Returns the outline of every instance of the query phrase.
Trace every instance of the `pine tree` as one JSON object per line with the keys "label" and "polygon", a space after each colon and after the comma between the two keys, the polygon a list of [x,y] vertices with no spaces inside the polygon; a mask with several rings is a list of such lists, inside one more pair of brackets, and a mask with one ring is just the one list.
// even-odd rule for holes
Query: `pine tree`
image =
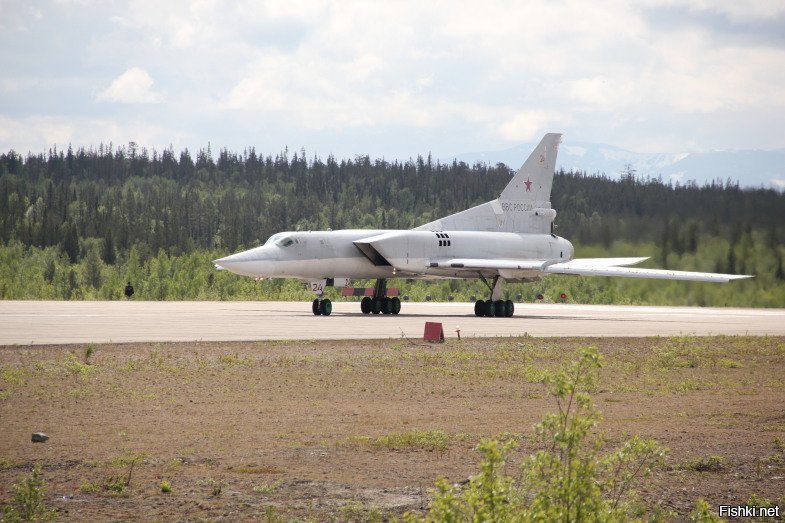
{"label": "pine tree", "polygon": [[64,232],[63,239],[61,243],[61,248],[68,256],[71,263],[77,263],[79,252],[79,240],[76,225],[70,221],[64,225]]}
{"label": "pine tree", "polygon": [[116,262],[116,257],[113,237],[112,236],[111,229],[108,229],[106,235],[104,239],[101,258],[108,265],[112,265]]}

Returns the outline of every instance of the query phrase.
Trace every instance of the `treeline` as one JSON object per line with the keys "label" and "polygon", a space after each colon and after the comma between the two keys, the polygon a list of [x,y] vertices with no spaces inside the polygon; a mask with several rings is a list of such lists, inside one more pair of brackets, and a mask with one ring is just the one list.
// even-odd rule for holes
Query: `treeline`
{"label": "treeline", "polygon": [[[147,299],[218,299],[259,297],[259,286],[238,277],[214,274],[208,260],[261,242],[277,231],[352,228],[410,228],[497,197],[513,173],[507,166],[434,162],[429,156],[398,162],[360,156],[350,159],[308,157],[304,151],[263,156],[250,147],[241,154],[221,150],[215,159],[209,147],[196,153],[139,149],[132,143],[126,147],[100,146],[98,150],[70,149],[23,157],[13,151],[0,155],[0,241],[2,245],[0,298],[118,298],[120,280],[133,279]],[[785,195],[769,189],[740,189],[737,183],[718,181],[705,186],[664,184],[660,179],[640,179],[629,173],[620,180],[578,172],[557,172],[551,199],[557,212],[558,233],[575,242],[579,256],[609,255],[624,247],[618,255],[650,254],[660,267],[688,269],[697,262],[701,270],[754,273],[761,292],[782,288],[785,233]],[[583,301],[622,300],[650,284],[597,279]],[[442,283],[415,285],[415,295],[430,292],[439,297],[474,293],[473,285]],[[299,297],[297,287],[263,285],[271,297]],[[177,287],[148,285],[156,274],[195,283]],[[729,300],[709,290],[707,296],[689,298],[693,304],[723,304]],[[18,270],[20,264],[37,267],[40,278]],[[14,272],[28,274],[22,281]]]}
{"label": "treeline", "polygon": [[[314,297],[308,288],[295,280],[267,280],[257,281],[214,269],[211,261],[225,253],[215,250],[197,250],[187,254],[171,255],[162,249],[155,254],[143,247],[133,246],[129,254],[108,265],[101,259],[98,242],[86,242],[86,254],[75,264],[56,246],[46,248],[26,247],[16,240],[0,248],[0,299],[71,299],[124,300],[123,291],[127,281],[133,282],[135,300],[309,300]],[[785,281],[776,275],[776,261],[766,254],[769,250],[763,237],[756,233],[751,236],[750,248],[739,260],[757,278],[725,284],[615,278],[552,276],[531,284],[508,284],[504,286],[504,298],[532,303],[540,293],[546,302],[559,302],[561,293],[566,293],[568,302],[612,304],[636,304],[725,306],[785,307]],[[438,301],[469,301],[487,295],[487,290],[480,282],[455,280],[417,281],[393,280],[388,283],[416,301],[424,301],[429,296]],[[726,240],[715,237],[700,238],[696,253],[668,254],[669,265],[686,270],[711,271],[718,260],[726,259],[730,245]],[[656,256],[657,246],[652,243],[633,243],[617,241],[608,249],[602,246],[575,246],[584,257],[636,255]],[[356,286],[371,287],[372,281],[355,281]],[[337,290],[330,288],[327,295],[335,300]],[[662,266],[658,263],[648,263],[651,267]]]}
{"label": "treeline", "polygon": [[16,239],[27,245],[42,247],[61,244],[73,259],[77,257],[74,239],[95,237],[104,240],[109,257],[112,250],[126,251],[139,240],[147,243],[154,252],[161,248],[176,254],[203,248],[233,250],[263,241],[270,235],[281,230],[362,227],[409,228],[452,211],[491,198],[510,176],[506,166],[468,168],[465,164],[442,165],[423,158],[407,162],[371,161],[367,155],[338,162],[335,158],[306,160],[305,151],[261,157],[252,148],[241,155],[222,150],[215,162],[209,149],[197,153],[195,162],[186,149],[178,157],[170,150],[149,154],[145,149],[100,147],[98,151],[70,150],[22,157],[12,152],[0,157],[0,242]]}

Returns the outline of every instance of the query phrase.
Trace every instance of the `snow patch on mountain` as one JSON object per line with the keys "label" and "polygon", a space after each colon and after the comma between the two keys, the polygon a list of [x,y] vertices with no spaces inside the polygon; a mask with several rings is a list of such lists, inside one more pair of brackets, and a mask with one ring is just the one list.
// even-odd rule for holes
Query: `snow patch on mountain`
{"label": "snow patch on mountain", "polygon": [[[700,185],[714,181],[737,183],[743,187],[762,187],[785,191],[785,149],[771,150],[721,150],[704,152],[638,153],[622,149],[611,145],[586,142],[572,142],[565,140],[562,144],[557,162],[557,168],[603,175],[615,178],[631,169],[640,177],[660,178],[666,182],[683,184],[694,182]],[[459,154],[453,157],[441,159],[442,162],[462,161],[470,165],[478,162],[492,165],[501,162],[513,169],[520,167],[536,144],[532,143],[515,146],[506,150]]]}

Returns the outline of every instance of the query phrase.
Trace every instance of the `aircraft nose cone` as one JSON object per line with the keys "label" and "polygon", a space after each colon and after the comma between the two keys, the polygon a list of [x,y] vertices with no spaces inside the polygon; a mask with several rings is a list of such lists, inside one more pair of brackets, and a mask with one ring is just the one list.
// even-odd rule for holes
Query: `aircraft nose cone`
{"label": "aircraft nose cone", "polygon": [[242,261],[241,257],[237,253],[232,255],[227,256],[214,260],[213,259],[213,263],[226,267],[226,266],[236,262]]}
{"label": "aircraft nose cone", "polygon": [[268,269],[267,263],[270,259],[270,254],[262,247],[257,248],[230,255],[213,261],[217,268],[225,269],[237,274],[249,276],[264,276],[264,272]]}
{"label": "aircraft nose cone", "polygon": [[230,271],[235,272],[244,264],[251,261],[245,252],[234,254],[214,260],[213,263],[222,268]]}

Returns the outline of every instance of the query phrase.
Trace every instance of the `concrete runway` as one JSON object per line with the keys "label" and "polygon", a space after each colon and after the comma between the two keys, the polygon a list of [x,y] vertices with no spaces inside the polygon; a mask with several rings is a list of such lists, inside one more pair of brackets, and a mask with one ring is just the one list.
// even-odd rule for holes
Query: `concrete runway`
{"label": "concrete runway", "polygon": [[334,302],[333,314],[328,317],[312,316],[310,302],[152,302],[132,301],[82,302],[0,301],[0,345],[8,345],[169,341],[227,341],[238,340],[399,338],[404,334],[411,339],[422,338],[425,321],[442,321],[446,337],[456,337],[455,329],[460,326],[462,337],[520,336],[527,333],[534,336],[662,336],[686,334],[703,335],[785,335],[785,309],[751,309],[589,305],[571,304],[517,304],[514,318],[476,318],[471,303],[403,303],[399,316],[367,316],[360,313],[358,302]]}

